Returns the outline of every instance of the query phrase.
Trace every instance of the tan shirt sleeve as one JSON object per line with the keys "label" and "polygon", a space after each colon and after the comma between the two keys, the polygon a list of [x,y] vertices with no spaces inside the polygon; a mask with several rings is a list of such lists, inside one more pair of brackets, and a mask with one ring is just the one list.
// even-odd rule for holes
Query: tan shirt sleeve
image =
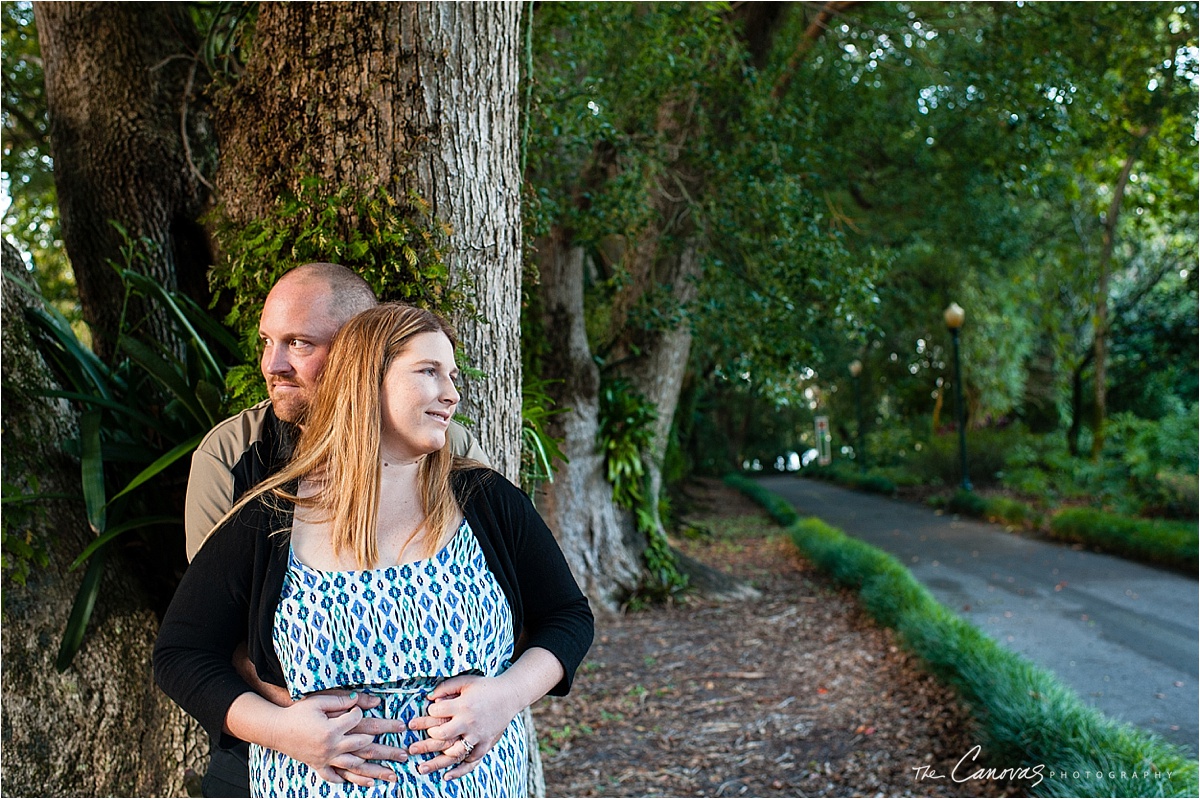
{"label": "tan shirt sleeve", "polygon": [[491,464],[486,454],[473,434],[465,426],[452,420],[448,430],[448,444],[455,455],[472,459],[490,468]]}
{"label": "tan shirt sleeve", "polygon": [[261,440],[267,421],[270,404],[268,400],[251,407],[217,425],[201,442],[193,454],[186,495],[184,516],[187,559],[191,561],[210,532],[234,505],[234,470],[239,461],[256,441]]}
{"label": "tan shirt sleeve", "polygon": [[199,449],[193,454],[186,495],[184,515],[187,557],[190,562],[209,533],[217,523],[233,506],[234,477],[229,467],[219,457],[203,449]]}

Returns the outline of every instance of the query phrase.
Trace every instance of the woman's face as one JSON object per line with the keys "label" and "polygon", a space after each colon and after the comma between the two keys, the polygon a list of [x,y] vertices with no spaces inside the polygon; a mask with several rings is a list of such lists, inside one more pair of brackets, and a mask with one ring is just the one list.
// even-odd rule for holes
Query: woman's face
{"label": "woman's face", "polygon": [[445,334],[437,331],[415,335],[406,347],[394,360],[385,374],[381,394],[381,453],[385,461],[403,462],[411,461],[442,448],[446,444],[447,430],[460,398],[454,383],[458,375],[453,346]]}

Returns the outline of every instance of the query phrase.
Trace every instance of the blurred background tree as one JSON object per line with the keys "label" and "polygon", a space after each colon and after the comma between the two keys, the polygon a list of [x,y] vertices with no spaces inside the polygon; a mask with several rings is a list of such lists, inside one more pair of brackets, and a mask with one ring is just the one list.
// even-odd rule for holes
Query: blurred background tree
{"label": "blurred background tree", "polygon": [[[607,605],[672,596],[688,581],[667,544],[677,486],[690,477],[744,468],[794,468],[812,456],[814,415],[831,417],[835,458],[890,484],[935,488],[957,483],[952,351],[940,312],[953,301],[967,309],[961,344],[972,479],[982,491],[1010,492],[1036,504],[1088,503],[1132,513],[1194,516],[1196,510],[1198,105],[1200,74],[1196,3],[540,3],[521,6],[519,90],[504,101],[520,111],[518,174],[494,194],[522,207],[523,229],[507,224],[505,247],[522,242],[520,353],[491,368],[507,396],[522,386],[525,442],[555,467],[535,495],[592,598]],[[163,285],[208,306],[244,334],[267,283],[294,258],[328,255],[362,270],[387,294],[469,311],[448,242],[465,224],[408,192],[404,167],[360,170],[401,206],[304,179],[337,167],[292,124],[305,112],[328,122],[335,98],[307,97],[305,70],[290,75],[308,106],[275,114],[245,70],[272,67],[254,36],[260,6],[246,3],[48,4],[3,4],[4,232],[45,297],[109,366],[120,367],[124,296],[108,263],[143,265]],[[246,146],[236,154],[265,176],[240,192],[262,191],[251,220],[222,227],[220,169],[234,105],[249,141],[259,118],[279,122],[280,149]],[[300,18],[316,37],[335,29],[315,9],[269,15],[277,45],[301,48]],[[478,312],[516,317],[516,276],[468,257],[476,280],[499,278],[511,292]],[[123,97],[139,109],[133,133],[86,104]],[[118,159],[100,152],[102,122],[136,143]],[[94,93],[61,94],[89,63]],[[349,38],[381,27],[366,10],[363,23],[336,28]],[[145,307],[130,316],[140,330],[153,330],[157,311]],[[254,357],[248,351],[230,387],[244,390]],[[361,134],[368,127],[362,109],[340,115]],[[173,329],[162,337],[184,354],[188,346]],[[500,437],[515,449],[514,423]],[[486,238],[460,251],[491,250]]]}

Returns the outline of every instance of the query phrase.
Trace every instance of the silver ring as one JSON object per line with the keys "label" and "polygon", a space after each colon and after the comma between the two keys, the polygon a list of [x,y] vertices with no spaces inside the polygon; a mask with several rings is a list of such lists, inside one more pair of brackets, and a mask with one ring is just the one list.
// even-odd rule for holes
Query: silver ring
{"label": "silver ring", "polygon": [[466,740],[465,737],[460,737],[459,741],[462,743],[466,751],[465,752],[464,759],[470,756],[472,752],[475,747],[475,745]]}

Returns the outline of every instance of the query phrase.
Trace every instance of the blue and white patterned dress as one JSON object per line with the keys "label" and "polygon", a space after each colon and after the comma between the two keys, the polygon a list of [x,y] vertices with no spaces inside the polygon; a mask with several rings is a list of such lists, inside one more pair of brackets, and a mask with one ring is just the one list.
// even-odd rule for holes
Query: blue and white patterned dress
{"label": "blue and white patterned dress", "polygon": [[[475,536],[465,520],[453,537],[435,556],[400,566],[358,571],[320,571],[301,563],[292,551],[275,619],[273,640],[292,698],[331,688],[361,689],[384,700],[365,715],[409,720],[423,714],[429,692],[444,679],[468,672],[496,677],[509,667],[514,648],[511,608],[489,568]],[[325,782],[307,765],[275,751],[251,745],[250,774],[252,796],[350,796],[354,797],[523,796],[527,792],[525,733],[521,716],[517,716],[472,773],[447,782],[443,770],[422,776],[416,768],[437,754],[411,756],[405,763],[386,763],[398,776],[398,782],[376,781],[372,788]],[[418,731],[378,736],[378,742],[406,748],[426,734]]]}

